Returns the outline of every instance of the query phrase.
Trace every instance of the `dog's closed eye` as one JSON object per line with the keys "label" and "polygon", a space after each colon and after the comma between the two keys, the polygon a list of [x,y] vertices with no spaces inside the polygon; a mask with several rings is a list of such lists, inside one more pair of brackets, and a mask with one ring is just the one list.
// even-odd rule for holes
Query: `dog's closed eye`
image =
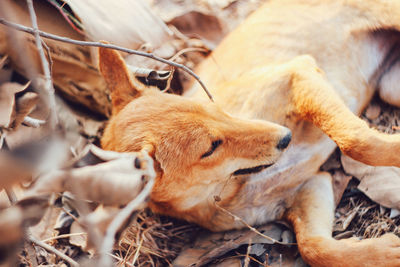
{"label": "dog's closed eye", "polygon": [[219,146],[221,145],[223,141],[220,139],[217,140],[212,142],[210,149],[200,157],[203,158],[210,156],[211,154],[212,156],[212,154],[218,147]]}

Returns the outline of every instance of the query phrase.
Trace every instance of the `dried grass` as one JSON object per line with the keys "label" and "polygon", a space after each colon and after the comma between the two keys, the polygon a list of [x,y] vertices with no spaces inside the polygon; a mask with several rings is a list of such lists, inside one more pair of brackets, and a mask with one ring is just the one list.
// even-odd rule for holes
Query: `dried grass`
{"label": "dried grass", "polygon": [[[335,225],[337,229],[342,227],[341,231],[333,232],[337,238],[352,236],[363,238],[369,238],[378,237],[386,233],[394,233],[400,236],[400,215],[390,219],[390,209],[385,208],[371,200],[361,192],[357,190],[358,181],[354,178],[349,184],[337,209]],[[370,126],[375,128],[382,132],[391,133],[400,132],[400,109],[389,105],[376,96],[371,102],[369,106],[361,117],[368,122]],[[377,116],[368,116],[367,111],[371,107],[377,110]],[[348,224],[343,227],[343,222]]]}
{"label": "dried grass", "polygon": [[362,238],[371,238],[378,237],[386,233],[394,233],[400,236],[400,215],[394,218],[390,218],[390,209],[385,208],[374,202],[367,197],[361,192],[356,189],[358,182],[354,179],[353,179],[347,189],[336,211],[335,230],[342,229],[334,232],[334,236],[339,239],[342,238],[354,236]]}
{"label": "dried grass", "polygon": [[184,247],[190,244],[194,241],[195,236],[200,227],[188,223],[157,215],[146,209],[138,214],[131,224],[123,233],[118,243],[118,247],[116,251],[119,258],[119,264],[122,265],[128,263],[127,265],[134,264],[137,266],[170,266],[172,261]]}

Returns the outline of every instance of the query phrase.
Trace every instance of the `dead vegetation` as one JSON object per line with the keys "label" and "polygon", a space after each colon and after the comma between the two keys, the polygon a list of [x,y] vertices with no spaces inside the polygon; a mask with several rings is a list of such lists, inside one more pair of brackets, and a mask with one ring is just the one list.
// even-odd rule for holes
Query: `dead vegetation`
{"label": "dead vegetation", "polygon": [[[107,90],[96,69],[95,56],[90,48],[44,39],[37,44],[31,35],[18,33],[4,26],[0,26],[0,156],[1,187],[0,234],[0,258],[5,266],[73,265],[92,266],[110,266],[110,261],[119,266],[178,266],[207,264],[213,266],[303,266],[295,245],[278,245],[248,229],[223,233],[211,233],[195,225],[156,215],[143,208],[153,177],[151,161],[144,152],[129,155],[103,151],[93,145],[98,145],[106,119],[110,114],[110,103]],[[149,45],[153,38],[141,35],[137,44],[127,44],[118,38],[108,41],[132,49],[154,54],[191,68],[198,64],[221,39],[228,32],[259,5],[261,1],[228,0],[224,1],[192,0],[183,5],[180,1],[155,0],[149,2],[159,18],[168,23],[168,29],[157,22],[159,33],[159,48]],[[386,197],[399,191],[392,184],[380,187],[377,194],[365,189],[379,186],[369,184],[370,177],[388,173],[388,169],[376,169],[374,173],[361,171],[363,166],[344,167],[338,150],[322,168],[337,177],[337,198],[345,190],[337,209],[334,235],[337,239],[355,236],[364,238],[376,237],[388,232],[400,233],[400,217],[392,198]],[[126,61],[131,64],[144,83],[156,85],[173,93],[182,93],[191,78],[182,71],[170,69],[154,61],[127,54]],[[364,113],[364,118],[381,131],[392,133],[400,130],[400,111],[383,103],[376,98]],[[96,38],[99,29],[87,27],[91,18],[79,13],[82,21],[69,9],[67,22],[63,21],[58,33],[82,41],[87,38],[81,34],[86,31],[89,38]],[[294,237],[287,225],[276,223],[256,228],[262,233],[285,244],[294,243]],[[28,25],[25,1],[21,0],[11,5],[13,17],[7,17],[0,11],[0,18]],[[65,1],[35,1],[40,31],[48,26],[41,16],[51,9],[48,2],[60,9]],[[43,60],[48,60],[51,79],[57,92],[53,103],[49,81],[40,74],[47,66],[40,66]],[[59,123],[54,131],[51,122],[51,112]],[[36,51],[43,45],[43,53],[40,57]],[[168,72],[168,79],[162,79],[163,71]],[[73,30],[67,27],[71,22],[75,25]],[[71,7],[80,1],[70,1]],[[77,9],[82,13],[87,6]]]}
{"label": "dead vegetation", "polygon": [[[342,228],[347,228],[343,234],[365,238],[378,237],[386,233],[392,232],[400,236],[400,214],[398,209],[394,208],[395,204],[391,203],[394,199],[390,198],[390,194],[397,194],[398,189],[395,175],[389,170],[384,168],[386,173],[372,172],[375,182],[372,186],[379,192],[382,183],[388,182],[386,191],[380,191],[377,195],[371,194],[378,203],[375,202],[369,198],[364,193],[360,191],[360,183],[357,179],[353,179],[349,184],[337,209],[337,223],[344,220],[348,226]],[[389,105],[380,100],[378,96],[376,96],[363,114],[363,118],[370,123],[371,127],[375,128],[382,132],[393,133],[399,132],[400,118],[400,109]],[[363,172],[363,169],[359,167],[358,173]],[[361,190],[365,190],[366,186],[362,186]],[[382,179],[383,176],[384,181],[377,179]]]}

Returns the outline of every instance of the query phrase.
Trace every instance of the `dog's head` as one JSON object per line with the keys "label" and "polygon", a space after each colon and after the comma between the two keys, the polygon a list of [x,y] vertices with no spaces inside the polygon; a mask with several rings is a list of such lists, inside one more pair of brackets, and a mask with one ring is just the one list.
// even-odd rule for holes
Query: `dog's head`
{"label": "dog's head", "polygon": [[161,92],[157,89],[143,86],[129,72],[121,56],[114,50],[100,48],[99,52],[100,70],[110,88],[113,107],[112,116],[106,128],[101,142],[104,149],[125,152],[147,150],[154,159],[157,173],[156,183],[151,195],[151,207],[156,211],[179,217],[202,224],[212,216],[213,210],[210,205],[214,195],[220,195],[223,201],[232,199],[240,188],[240,182],[229,183],[230,178],[260,171],[274,163],[290,141],[290,131],[286,128],[266,121],[245,120],[232,117],[210,101],[203,102]]}

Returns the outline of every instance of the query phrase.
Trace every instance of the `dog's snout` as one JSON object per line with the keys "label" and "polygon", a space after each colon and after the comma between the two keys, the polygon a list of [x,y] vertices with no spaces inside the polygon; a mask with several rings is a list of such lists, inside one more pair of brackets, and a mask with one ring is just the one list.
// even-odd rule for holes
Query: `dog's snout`
{"label": "dog's snout", "polygon": [[292,136],[291,132],[289,131],[290,132],[286,134],[279,142],[277,146],[277,147],[279,150],[283,150],[283,149],[287,148],[291,140]]}

